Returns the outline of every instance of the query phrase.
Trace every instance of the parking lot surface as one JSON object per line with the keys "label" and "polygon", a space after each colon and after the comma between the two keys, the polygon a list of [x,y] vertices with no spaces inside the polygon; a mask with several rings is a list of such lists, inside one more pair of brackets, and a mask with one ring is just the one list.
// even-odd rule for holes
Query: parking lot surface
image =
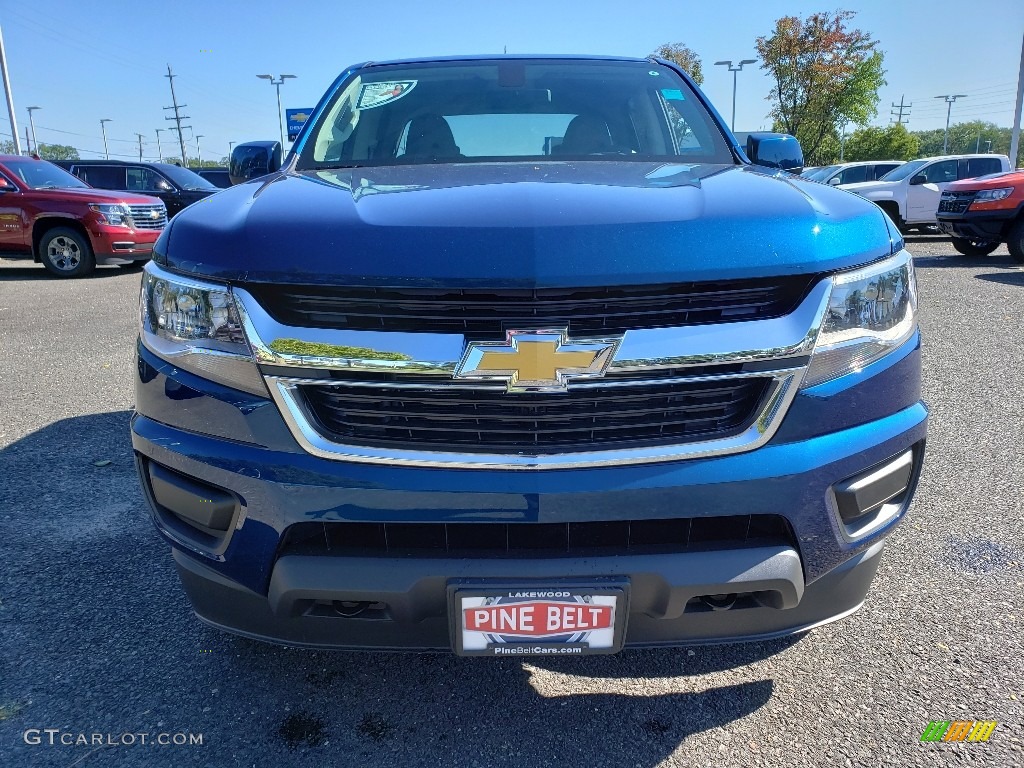
{"label": "parking lot surface", "polygon": [[[945,239],[909,238],[919,272],[926,398],[932,415],[924,474],[910,516],[892,537],[868,601],[855,616],[799,637],[762,643],[645,651],[581,659],[464,659],[450,656],[320,652],[280,648],[226,636],[197,623],[181,591],[167,548],[151,525],[135,475],[129,438],[139,275],[102,267],[90,279],[58,281],[27,261],[0,260],[0,552],[0,766],[25,766],[602,766],[959,765],[1021,766],[1024,754],[1024,273],[1002,249],[982,260],[959,257]],[[921,732],[934,720],[997,720],[988,743],[920,743]]]}

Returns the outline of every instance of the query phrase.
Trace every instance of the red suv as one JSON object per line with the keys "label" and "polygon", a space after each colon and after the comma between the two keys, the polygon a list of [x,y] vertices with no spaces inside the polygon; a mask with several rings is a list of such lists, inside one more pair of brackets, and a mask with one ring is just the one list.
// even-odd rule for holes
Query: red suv
{"label": "red suv", "polygon": [[95,189],[52,163],[33,158],[14,155],[0,155],[0,256],[30,255],[53,274],[62,277],[80,277],[91,273],[97,264],[114,264],[126,268],[140,267],[150,257],[154,244],[167,222],[167,213],[163,202],[153,197]]}
{"label": "red suv", "polygon": [[1005,241],[1012,259],[1024,265],[1024,171],[1018,170],[999,174],[994,174],[952,183],[943,190],[936,216],[938,226],[945,234],[950,235],[957,250],[966,255],[975,256],[987,255]]}

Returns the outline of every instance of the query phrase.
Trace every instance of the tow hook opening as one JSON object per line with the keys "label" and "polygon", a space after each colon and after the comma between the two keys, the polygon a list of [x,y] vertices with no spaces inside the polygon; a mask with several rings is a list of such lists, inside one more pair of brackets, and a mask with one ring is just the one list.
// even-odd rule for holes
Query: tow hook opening
{"label": "tow hook opening", "polygon": [[304,613],[308,616],[331,618],[374,620],[387,620],[391,618],[388,604],[380,601],[317,600],[311,600]]}

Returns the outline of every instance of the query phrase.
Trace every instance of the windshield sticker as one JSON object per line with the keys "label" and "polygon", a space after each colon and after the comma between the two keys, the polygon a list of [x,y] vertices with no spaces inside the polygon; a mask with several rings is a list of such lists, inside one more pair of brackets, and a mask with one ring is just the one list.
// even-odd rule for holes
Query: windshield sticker
{"label": "windshield sticker", "polygon": [[661,89],[661,93],[664,98],[669,101],[679,101],[686,100],[681,90],[677,89]]}
{"label": "windshield sticker", "polygon": [[391,81],[387,82],[370,83],[362,85],[355,109],[368,109],[378,107],[394,101],[406,95],[414,88],[418,81]]}

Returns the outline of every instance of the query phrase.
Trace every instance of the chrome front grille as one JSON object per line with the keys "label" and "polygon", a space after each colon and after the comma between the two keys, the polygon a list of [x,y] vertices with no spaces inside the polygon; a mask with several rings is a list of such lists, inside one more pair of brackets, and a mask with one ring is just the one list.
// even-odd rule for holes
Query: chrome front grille
{"label": "chrome front grille", "polygon": [[941,195],[938,210],[939,213],[961,213],[965,212],[973,201],[975,195],[975,191],[955,192],[946,191]]}
{"label": "chrome front grille", "polygon": [[162,203],[157,204],[132,204],[128,206],[136,229],[157,230],[163,229],[167,223],[167,213],[165,205]]}
{"label": "chrome front grille", "polygon": [[[462,367],[476,345],[496,340],[493,331],[481,343],[478,331],[447,332],[338,329],[283,323],[256,298],[264,289],[233,288],[245,332],[270,391],[297,442],[309,453],[328,459],[393,465],[478,469],[550,469],[647,463],[750,451],[771,439],[796,394],[824,315],[832,280],[804,277],[793,281],[799,301],[785,314],[759,319],[711,322],[669,327],[632,327],[618,335],[613,358],[600,373],[572,379],[558,391],[543,388],[514,390],[496,376],[464,377]],[[545,318],[537,318],[507,333],[541,333]],[[585,346],[588,337],[569,332],[568,342]]]}
{"label": "chrome front grille", "polygon": [[763,376],[686,379],[650,379],[620,387],[614,375],[598,381],[571,385],[565,393],[524,392],[511,395],[501,386],[467,388],[440,384],[412,390],[378,382],[335,381],[330,384],[303,384],[298,389],[316,423],[335,441],[381,447],[418,447],[434,450],[462,450],[473,453],[543,454],[589,450],[610,446],[667,445],[719,438],[736,433],[749,423],[768,390],[772,378]]}

